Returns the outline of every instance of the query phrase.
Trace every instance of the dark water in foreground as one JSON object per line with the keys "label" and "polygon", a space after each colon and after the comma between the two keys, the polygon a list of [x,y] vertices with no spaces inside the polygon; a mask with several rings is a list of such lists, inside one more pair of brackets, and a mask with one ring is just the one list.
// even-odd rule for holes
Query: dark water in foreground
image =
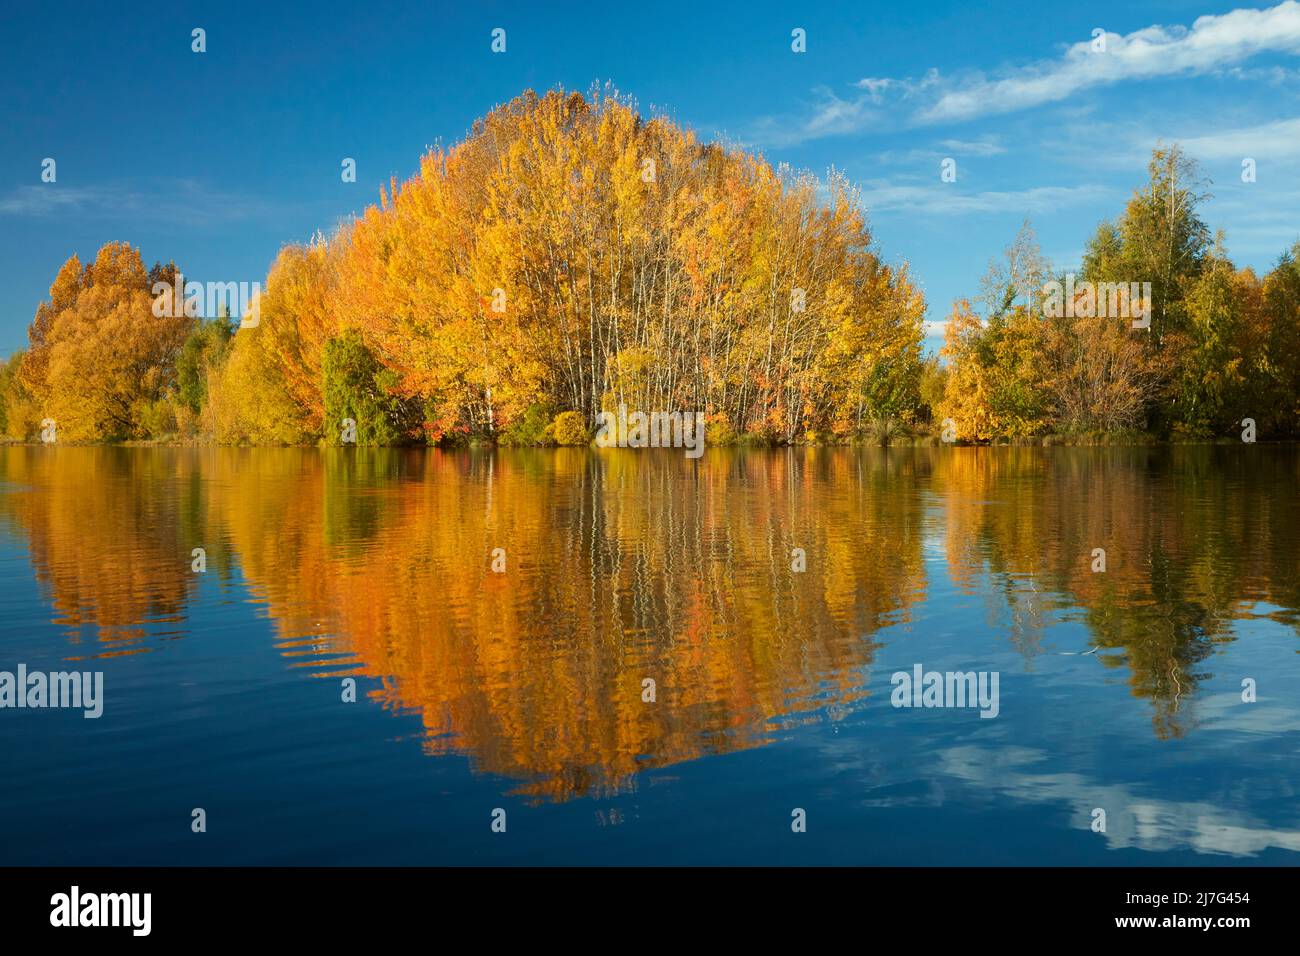
{"label": "dark water in foreground", "polygon": [[[0,863],[304,864],[579,863],[1145,864],[1300,863],[1300,452],[1285,446],[1138,449],[711,450],[696,462],[675,451],[526,451],[473,454],[391,450],[0,448],[0,671],[102,670],[104,715],[89,721],[77,710],[0,709]],[[989,720],[972,708],[893,708],[891,674],[924,670],[998,672],[999,711]],[[207,833],[191,832],[192,809],[206,810]],[[1092,573],[1093,548],[1106,549],[1106,573]],[[506,810],[506,833],[491,832],[493,809]],[[1257,681],[1257,702],[1242,702],[1243,679]],[[793,809],[806,811],[807,832],[791,832]],[[357,679],[357,702],[342,700],[345,677]],[[792,548],[805,549],[806,571],[792,572]],[[492,572],[493,548],[505,548],[505,573]],[[202,547],[207,571],[191,571],[192,549]],[[1106,833],[1092,831],[1094,808],[1106,810]],[[655,680],[655,702],[643,702],[644,679]]]}

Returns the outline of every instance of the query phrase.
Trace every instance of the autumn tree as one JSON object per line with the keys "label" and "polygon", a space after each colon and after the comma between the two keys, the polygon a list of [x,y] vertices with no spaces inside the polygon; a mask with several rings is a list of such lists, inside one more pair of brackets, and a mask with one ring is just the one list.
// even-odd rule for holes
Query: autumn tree
{"label": "autumn tree", "polygon": [[438,433],[457,427],[494,438],[536,406],[577,411],[588,419],[621,403],[638,409],[701,410],[743,431],[785,441],[819,429],[852,432],[870,414],[908,415],[914,410],[923,301],[902,270],[884,264],[873,250],[858,197],[842,177],[832,176],[824,192],[813,177],[772,166],[738,150],[705,143],[663,117],[644,118],[615,93],[551,93],[526,93],[477,122],[465,142],[426,154],[417,177],[392,187],[352,225],[340,263],[340,316],[399,377],[400,391],[425,400]]}
{"label": "autumn tree", "polygon": [[41,418],[55,419],[60,440],[97,440],[148,437],[147,421],[155,404],[165,400],[174,384],[174,358],[193,323],[180,306],[156,309],[152,287],[138,251],[126,243],[114,242],[102,247],[93,264],[83,268],[75,255],[64,264],[50,290],[50,301],[42,303],[29,330],[29,344],[18,378],[34,399]]}
{"label": "autumn tree", "polygon": [[938,411],[941,418],[952,422],[956,430],[955,437],[965,440],[985,441],[1000,435],[1000,426],[992,407],[992,385],[986,364],[981,359],[983,325],[968,299],[962,299],[954,303],[945,327],[944,345],[941,354],[948,362],[949,373],[945,380],[945,392]]}
{"label": "autumn tree", "polygon": [[1253,416],[1263,422],[1269,434],[1294,437],[1300,434],[1300,241],[1282,255],[1274,269],[1264,277],[1262,289],[1265,327],[1264,346],[1260,359],[1260,370],[1264,385],[1252,398],[1259,407]]}
{"label": "autumn tree", "polygon": [[[1119,219],[1100,223],[1087,245],[1073,300],[1062,310],[1046,310],[1040,291],[1049,270],[1026,223],[1002,261],[992,263],[982,283],[985,320],[975,317],[967,303],[956,305],[943,352],[950,365],[942,411],[958,422],[959,435],[980,440],[1033,434],[1050,429],[1061,432],[1110,432],[1143,428],[1159,433],[1205,438],[1234,432],[1244,416],[1258,419],[1267,435],[1295,434],[1300,425],[1297,407],[1300,289],[1293,258],[1285,256],[1263,281],[1229,261],[1222,233],[1212,241],[1198,208],[1206,196],[1205,183],[1195,163],[1177,145],[1153,149],[1146,185],[1135,192]],[[1100,288],[1114,290],[1106,299],[1119,309],[1102,308]],[[1054,280],[1067,288],[1069,276],[1063,273]],[[1132,322],[1141,316],[1150,319],[1145,327]]]}
{"label": "autumn tree", "polygon": [[1040,314],[1042,310],[1045,283],[1051,278],[1051,264],[1042,253],[1031,223],[1026,219],[1022,224],[1014,240],[1004,251],[1002,259],[991,259],[981,283],[981,298],[986,317],[991,319],[1009,314],[1018,306],[1030,314]]}
{"label": "autumn tree", "polygon": [[25,356],[25,350],[18,350],[0,365],[0,435],[22,440],[27,438],[35,422],[35,410],[18,376]]}

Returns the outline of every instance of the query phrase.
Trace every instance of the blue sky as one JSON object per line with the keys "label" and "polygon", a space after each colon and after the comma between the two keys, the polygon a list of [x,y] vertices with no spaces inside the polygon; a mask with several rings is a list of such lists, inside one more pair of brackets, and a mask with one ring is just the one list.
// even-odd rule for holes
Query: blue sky
{"label": "blue sky", "polygon": [[[191,280],[260,281],[281,243],[306,239],[372,204],[389,176],[409,177],[427,145],[460,139],[476,117],[524,90],[610,82],[646,109],[662,109],[706,138],[723,138],[819,174],[834,165],[860,185],[879,249],[889,261],[908,261],[939,323],[955,297],[976,294],[988,261],[1011,242],[1022,219],[1031,219],[1044,251],[1059,268],[1075,265],[1096,222],[1115,215],[1144,175],[1149,148],[1159,139],[1183,143],[1213,181],[1206,219],[1226,231],[1229,252],[1239,264],[1265,269],[1300,236],[1300,3],[1248,7],[1219,2],[1091,3],[1068,10],[1039,2],[602,4],[344,3],[226,3],[119,4],[9,3],[0,14],[0,353],[24,345],[26,326],[60,264],[73,252],[89,259],[106,240],[126,240],[142,248],[146,261],[174,259]],[[340,180],[342,157],[358,161],[355,185]],[[807,53],[791,52],[791,29],[807,30]],[[191,52],[191,29],[206,29],[207,53]],[[506,54],[489,50],[494,27],[507,30]],[[57,160],[57,182],[40,182],[44,157]],[[943,158],[957,161],[957,182],[940,182]],[[1257,182],[1241,182],[1241,160],[1257,162]],[[1093,54],[1093,29],[1106,30],[1107,52]]]}

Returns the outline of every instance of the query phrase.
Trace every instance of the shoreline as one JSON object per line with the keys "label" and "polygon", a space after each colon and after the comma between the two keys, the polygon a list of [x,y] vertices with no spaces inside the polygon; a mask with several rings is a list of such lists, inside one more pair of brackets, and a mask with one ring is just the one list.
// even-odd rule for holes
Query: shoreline
{"label": "shoreline", "polygon": [[[1188,438],[1171,439],[1147,434],[1106,437],[1049,434],[1040,436],[982,441],[960,440],[945,442],[936,435],[903,436],[884,441],[873,440],[772,442],[764,441],[735,441],[705,445],[709,449],[770,450],[786,448],[939,448],[943,447],[992,448],[1170,447],[1259,445],[1280,446],[1300,444],[1298,439],[1267,439],[1251,442],[1225,437],[1192,439]],[[43,447],[49,443],[64,447],[171,448],[282,448],[315,449],[338,448],[472,450],[679,450],[675,449],[604,449],[593,442],[586,444],[516,444],[483,440],[441,445],[416,443],[394,444],[258,443],[223,443],[208,439],[140,439],[124,441],[62,441],[51,443],[0,437],[0,447]]]}

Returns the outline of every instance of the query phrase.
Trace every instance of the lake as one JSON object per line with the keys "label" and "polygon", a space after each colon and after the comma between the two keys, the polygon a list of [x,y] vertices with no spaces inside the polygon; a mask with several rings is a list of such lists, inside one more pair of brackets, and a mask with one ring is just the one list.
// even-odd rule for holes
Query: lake
{"label": "lake", "polygon": [[[514,450],[0,447],[0,671],[103,672],[102,716],[88,720],[78,708],[0,708],[0,864],[35,864],[1289,864],[1300,863],[1300,454],[1296,447],[1255,445],[1136,448],[709,449],[697,460],[671,450]],[[996,679],[996,710],[953,698],[949,674]],[[937,702],[902,682],[938,672]]]}

